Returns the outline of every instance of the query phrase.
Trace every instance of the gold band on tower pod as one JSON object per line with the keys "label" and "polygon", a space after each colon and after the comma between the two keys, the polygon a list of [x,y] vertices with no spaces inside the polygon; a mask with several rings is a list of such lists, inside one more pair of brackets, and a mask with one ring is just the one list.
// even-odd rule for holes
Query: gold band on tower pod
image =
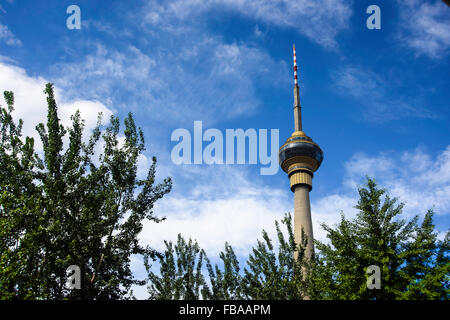
{"label": "gold band on tower pod", "polygon": [[294,191],[296,186],[301,185],[306,185],[309,187],[309,191],[313,190],[312,189],[312,177],[310,173],[305,171],[296,171],[296,172],[289,176],[290,184],[291,191]]}

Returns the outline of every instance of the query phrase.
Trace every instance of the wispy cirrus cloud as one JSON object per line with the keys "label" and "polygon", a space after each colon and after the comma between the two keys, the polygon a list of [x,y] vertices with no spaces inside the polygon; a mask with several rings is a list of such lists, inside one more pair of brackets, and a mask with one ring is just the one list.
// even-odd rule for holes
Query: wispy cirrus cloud
{"label": "wispy cirrus cloud", "polygon": [[157,25],[166,29],[171,29],[182,21],[201,16],[210,17],[209,13],[228,10],[270,25],[278,27],[290,28],[305,36],[315,43],[327,48],[333,48],[337,47],[336,37],[343,31],[348,28],[350,18],[352,14],[351,2],[340,0],[311,1],[305,0],[290,1],[284,0],[262,0],[258,1],[244,0],[174,0],[170,1],[150,1],[145,17],[145,21],[153,25]]}
{"label": "wispy cirrus cloud", "polygon": [[11,46],[18,47],[22,46],[22,42],[14,35],[8,27],[7,25],[0,24],[0,42],[4,42],[6,45]]}
{"label": "wispy cirrus cloud", "polygon": [[434,119],[438,117],[435,113],[423,104],[420,99],[413,99],[402,92],[401,88],[397,88],[395,82],[391,81],[387,76],[379,74],[366,67],[347,65],[334,71],[332,75],[333,88],[340,94],[351,98],[355,100],[363,107],[361,111],[365,120],[372,122],[382,122],[396,120],[407,117],[415,118]]}
{"label": "wispy cirrus cloud", "polygon": [[442,58],[448,56],[450,49],[450,9],[442,0],[437,0],[431,3],[415,0],[397,0],[400,11],[400,26],[399,39],[406,45],[415,51],[417,55],[424,55],[431,58]]}
{"label": "wispy cirrus cloud", "polygon": [[156,80],[149,78],[151,70],[157,64],[153,59],[134,46],[129,46],[120,50],[113,49],[101,44],[96,44],[85,56],[80,59],[65,63],[56,63],[51,68],[51,76],[57,84],[63,88],[68,96],[72,96],[80,92],[90,99],[98,99],[104,101],[111,102],[115,92],[120,92],[124,94],[141,90],[139,86],[145,82],[147,88],[158,87],[162,85]]}
{"label": "wispy cirrus cloud", "polygon": [[227,43],[218,38],[206,35],[187,39],[181,36],[179,42],[173,45],[173,50],[156,46],[150,49],[140,49],[134,46],[118,49],[98,44],[93,52],[89,53],[80,60],[67,63],[57,63],[52,68],[52,77],[58,85],[65,89],[69,96],[81,91],[90,99],[97,99],[117,106],[145,110],[152,113],[152,119],[164,123],[185,123],[200,119],[211,123],[253,113],[261,102],[257,97],[254,87],[256,83],[270,83],[278,87],[286,81],[284,75],[288,70],[284,62],[275,60],[262,49],[235,42]]}

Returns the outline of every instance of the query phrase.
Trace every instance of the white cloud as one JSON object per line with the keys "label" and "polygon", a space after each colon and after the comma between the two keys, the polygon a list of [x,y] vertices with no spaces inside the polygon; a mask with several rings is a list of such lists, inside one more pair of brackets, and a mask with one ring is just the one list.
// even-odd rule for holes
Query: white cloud
{"label": "white cloud", "polygon": [[80,92],[92,99],[96,99],[104,101],[108,101],[110,96],[119,89],[127,93],[131,91],[136,91],[136,85],[145,81],[150,88],[161,86],[161,84],[149,78],[150,69],[155,66],[155,61],[133,46],[129,46],[122,52],[111,50],[101,45],[96,45],[95,52],[86,55],[81,61],[70,63],[58,63],[53,66],[55,81],[59,86],[63,87],[65,91],[69,96],[73,96]]}
{"label": "white cloud", "polygon": [[449,53],[450,45],[450,11],[447,5],[440,0],[437,0],[433,3],[414,0],[398,0],[400,15],[400,20],[401,30],[399,34],[399,39],[406,42],[404,43],[415,51],[419,55],[425,55],[431,58],[441,58],[445,56]]}
{"label": "white cloud", "polygon": [[343,212],[346,218],[354,218],[358,212],[354,207],[356,204],[356,196],[352,193],[347,194],[345,193],[338,194],[331,194],[311,203],[312,218],[313,226],[313,235],[315,239],[324,242],[328,242],[327,237],[326,239],[327,233],[320,225],[324,223],[329,226],[336,225],[340,220],[340,213]]}
{"label": "white cloud", "polygon": [[[37,150],[41,152],[42,148],[39,136],[35,129],[36,125],[41,122],[46,124],[47,108],[46,98],[44,92],[45,84],[51,81],[38,76],[31,76],[22,68],[4,63],[0,62],[0,89],[2,93],[5,91],[13,91],[15,102],[14,104],[15,110],[13,114],[16,120],[22,118],[24,122],[23,132],[23,136],[35,137],[35,145]],[[113,112],[103,104],[97,101],[81,100],[82,99],[67,100],[65,96],[56,83],[55,88],[55,97],[58,105],[59,115],[63,124],[70,125],[70,117],[77,109],[80,110],[81,116],[85,121],[85,130],[89,131],[95,127],[97,120],[97,113],[102,111],[104,118],[109,117]]]}
{"label": "white cloud", "polygon": [[413,151],[397,152],[388,152],[374,156],[368,156],[364,154],[356,154],[346,165],[346,172],[345,185],[353,189],[357,184],[362,184],[365,175],[375,178],[382,187],[387,188],[391,195],[406,203],[404,212],[408,215],[422,215],[429,209],[434,208],[437,215],[448,215],[450,212],[450,146],[446,146],[448,147],[443,151],[434,159],[423,149],[419,148]]}
{"label": "white cloud", "polygon": [[0,42],[4,42],[9,46],[21,47],[22,43],[18,38],[17,40],[16,36],[9,30],[8,26],[1,24],[0,25]]}
{"label": "white cloud", "polygon": [[[416,215],[423,218],[428,209],[434,209],[436,215],[441,217],[450,215],[450,144],[434,158],[423,149],[419,148],[413,151],[395,152],[384,152],[377,155],[368,155],[361,153],[357,153],[345,163],[345,174],[342,184],[342,188],[337,192],[323,197],[315,201],[311,205],[314,234],[315,239],[327,242],[325,231],[320,226],[321,222],[331,226],[337,224],[340,220],[341,210],[350,219],[356,217],[358,210],[354,208],[358,200],[357,187],[365,183],[366,176],[375,179],[379,187],[387,189],[391,197],[396,197],[405,204],[403,215],[410,218]],[[440,240],[444,234],[442,230],[446,231],[450,225],[437,225],[437,229],[440,230]]]}
{"label": "white cloud", "polygon": [[208,13],[220,8],[220,10],[231,10],[248,17],[271,25],[295,29],[300,33],[319,45],[329,48],[333,48],[337,46],[336,38],[340,32],[348,28],[349,20],[352,14],[351,3],[341,0],[327,0],[318,2],[303,0],[292,1],[282,0],[262,0],[258,1],[244,0],[175,0],[156,3],[152,0],[149,5],[145,17],[146,22],[156,26],[161,26],[166,29],[173,28],[174,24],[184,20],[190,20],[203,14],[208,17]]}
{"label": "white cloud", "polygon": [[82,22],[82,29],[90,30],[100,32],[112,37],[128,37],[133,35],[126,29],[124,28],[119,28],[112,23],[106,20],[90,19],[82,19],[81,24]]}
{"label": "white cloud", "polygon": [[194,166],[181,168],[187,182],[180,184],[180,179],[174,178],[174,192],[158,203],[155,211],[158,216],[166,216],[167,220],[159,224],[151,223],[145,224],[141,240],[160,250],[164,249],[163,239],[175,241],[179,232],[186,238],[191,237],[198,240],[201,247],[205,249],[210,257],[216,257],[224,247],[224,243],[228,241],[236,250],[239,255],[247,255],[250,247],[256,244],[256,239],[260,238],[262,229],[267,230],[273,239],[275,234],[274,221],[282,218],[285,212],[289,211],[292,202],[287,199],[291,191],[269,188],[262,183],[252,179],[245,169],[231,166],[219,165],[220,166],[198,168]]}
{"label": "white cloud", "polygon": [[[275,219],[279,220],[282,216],[279,200],[264,193],[259,196],[235,197],[218,200],[190,200],[185,198],[177,199],[172,197],[167,200],[161,212],[167,212],[167,221],[157,225],[149,223],[144,234],[144,241],[154,246],[158,249],[164,249],[162,240],[176,240],[176,236],[179,232],[186,238],[191,237],[198,240],[199,244],[206,250],[209,256],[216,257],[221,250],[223,250],[225,241],[229,242],[236,250],[239,255],[247,255],[250,247],[256,244],[256,239],[260,238],[262,229],[273,231]],[[266,195],[265,199],[260,197]],[[273,238],[274,233],[270,232]]]}
{"label": "white cloud", "polygon": [[356,153],[350,160],[345,163],[346,174],[347,176],[344,182],[345,186],[351,188],[356,188],[360,180],[362,175],[366,175],[370,177],[385,175],[395,170],[396,164],[393,158],[386,154],[382,154],[376,157],[370,157],[363,153]]}
{"label": "white cloud", "polygon": [[[173,192],[159,203],[155,209],[157,216],[166,216],[167,220],[159,224],[149,223],[145,225],[141,240],[160,250],[164,249],[163,240],[175,240],[179,232],[186,238],[197,239],[201,247],[205,248],[209,256],[214,259],[223,248],[225,241],[229,241],[241,258],[247,256],[251,248],[261,236],[261,230],[265,229],[276,244],[274,221],[282,218],[285,212],[293,212],[293,197],[286,180],[286,188],[268,188],[261,177],[256,177],[242,167],[219,165],[210,167],[186,166],[173,168],[175,175]],[[364,184],[366,175],[376,180],[380,187],[386,188],[392,197],[398,197],[401,202],[406,202],[404,213],[407,218],[416,215],[423,217],[427,210],[434,207],[436,214],[442,217],[450,214],[450,145],[435,158],[423,150],[419,149],[397,153],[387,152],[376,155],[356,154],[345,163],[345,174],[340,190],[312,201],[311,206],[315,239],[327,242],[325,231],[321,227],[322,222],[332,226],[339,222],[342,211],[347,218],[354,218],[357,213],[355,206],[358,200],[357,186]],[[437,225],[439,231],[445,230],[449,226]]]}

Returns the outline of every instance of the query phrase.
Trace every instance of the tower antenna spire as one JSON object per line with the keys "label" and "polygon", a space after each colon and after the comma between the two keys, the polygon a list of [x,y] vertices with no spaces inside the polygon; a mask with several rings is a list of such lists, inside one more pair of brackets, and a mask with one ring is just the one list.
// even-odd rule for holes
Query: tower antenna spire
{"label": "tower antenna spire", "polygon": [[299,93],[298,79],[296,55],[295,43],[293,46],[293,56],[294,68],[293,66],[294,72],[294,84],[295,82],[294,89],[294,117],[295,131],[302,131],[302,124],[301,109]]}
{"label": "tower antenna spire", "polygon": [[298,80],[297,69],[296,54],[295,43],[293,46],[293,55],[294,71],[294,78],[295,86],[298,87]]}

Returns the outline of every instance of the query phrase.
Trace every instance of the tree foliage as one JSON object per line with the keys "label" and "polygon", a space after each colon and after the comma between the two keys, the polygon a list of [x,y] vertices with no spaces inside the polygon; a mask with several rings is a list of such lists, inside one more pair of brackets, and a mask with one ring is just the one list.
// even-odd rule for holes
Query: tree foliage
{"label": "tree foliage", "polygon": [[[127,297],[133,284],[144,284],[135,279],[130,269],[130,255],[154,256],[154,249],[140,246],[138,238],[144,220],[158,222],[162,220],[154,215],[152,210],[155,202],[171,190],[170,177],[159,184],[155,184],[156,161],[155,157],[145,179],[137,179],[137,157],[145,150],[142,129],[137,129],[131,113],[125,120],[124,138],[119,137],[120,127],[118,117],[111,116],[109,127],[101,133],[101,114],[95,128],[87,142],[83,138],[84,122],[77,111],[71,118],[72,124],[66,129],[60,122],[52,84],[47,84],[45,91],[48,107],[47,123],[36,127],[42,142],[43,152],[35,152],[33,138],[27,137],[22,141],[21,130],[24,122],[15,123],[12,116],[14,101],[13,92],[4,92],[7,107],[0,109],[0,299],[7,299],[118,299]],[[67,278],[66,270],[71,264],[81,267],[81,290],[69,290],[64,286]],[[96,159],[96,150],[101,150],[100,154]],[[68,145],[64,149],[64,138]]]}
{"label": "tree foliage", "polygon": [[306,265],[306,260],[304,262],[306,242],[301,246],[295,243],[291,216],[287,213],[281,221],[286,228],[288,238],[286,239],[281,229],[278,221],[275,221],[278,241],[278,247],[275,247],[265,230],[262,233],[262,240],[257,240],[257,245],[252,250],[247,261],[247,267],[244,268],[244,276],[242,280],[242,285],[247,299],[270,300],[302,299],[305,295],[305,284],[302,270]]}
{"label": "tree foliage", "polygon": [[[432,223],[433,210],[426,213],[422,224],[418,225],[418,215],[408,220],[400,217],[404,204],[389,196],[385,190],[377,186],[374,180],[368,179],[366,185],[359,188],[358,214],[354,220],[347,220],[343,214],[339,223],[335,228],[323,224],[329,243],[325,244],[315,240],[317,253],[310,287],[311,297],[318,299],[373,299],[382,300],[405,299],[449,299],[448,285],[448,233],[445,242],[438,241]],[[381,271],[381,289],[368,289],[366,270],[371,265],[379,266]]]}
{"label": "tree foliage", "polygon": [[160,276],[151,271],[150,266],[147,259],[145,262],[146,267],[149,272],[149,276],[150,284],[149,288],[150,298],[164,300],[173,299],[178,300],[182,299],[197,300],[206,294],[207,286],[202,271],[203,262],[206,256],[205,252],[199,246],[197,242],[190,239],[186,242],[179,234],[178,239],[175,246],[170,242],[165,241],[166,251],[162,254],[158,254],[160,265]]}

